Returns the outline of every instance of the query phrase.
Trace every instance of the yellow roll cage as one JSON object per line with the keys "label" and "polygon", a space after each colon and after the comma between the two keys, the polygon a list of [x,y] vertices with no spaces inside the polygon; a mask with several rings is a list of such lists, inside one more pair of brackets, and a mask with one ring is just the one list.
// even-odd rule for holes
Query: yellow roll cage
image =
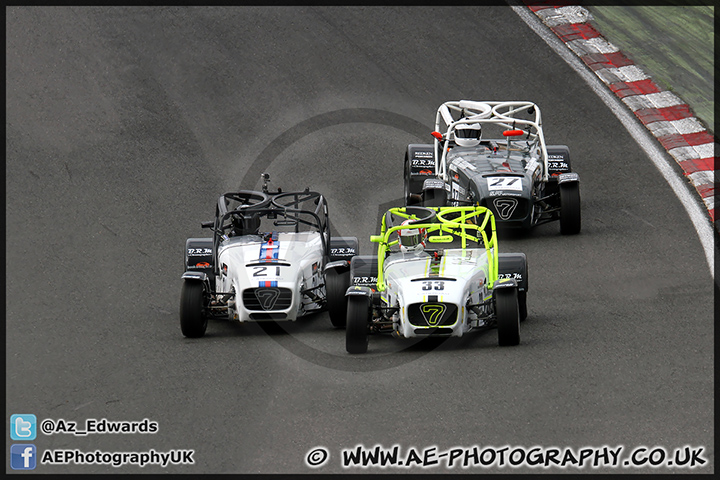
{"label": "yellow roll cage", "polygon": [[[384,263],[389,247],[398,244],[399,240],[389,240],[392,234],[403,229],[412,229],[423,228],[427,230],[429,243],[450,243],[458,237],[462,240],[461,248],[466,250],[468,241],[475,242],[479,244],[481,240],[485,248],[488,260],[488,269],[489,275],[488,284],[492,287],[498,279],[498,260],[496,226],[494,216],[490,210],[481,206],[462,206],[458,207],[423,207],[436,212],[435,223],[416,223],[408,225],[400,225],[387,228],[386,221],[387,213],[382,217],[380,234],[371,236],[370,240],[378,245],[378,266],[377,289],[382,293],[386,288],[384,281]],[[388,209],[389,214],[412,220],[419,220],[417,216],[407,212],[405,206]],[[490,239],[485,231],[489,225]],[[451,215],[457,215],[451,219],[445,218]],[[440,232],[431,236],[432,232]]]}

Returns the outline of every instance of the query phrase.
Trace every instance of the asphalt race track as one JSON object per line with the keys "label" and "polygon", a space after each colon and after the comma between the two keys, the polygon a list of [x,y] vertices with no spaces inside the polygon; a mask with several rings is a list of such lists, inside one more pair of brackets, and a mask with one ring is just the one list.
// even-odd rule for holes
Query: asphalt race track
{"label": "asphalt race track", "polygon": [[[259,7],[225,8],[81,7],[8,7],[7,13],[6,180],[6,423],[15,413],[35,413],[37,419],[155,421],[157,434],[38,435],[37,451],[68,449],[105,452],[194,450],[192,466],[37,465],[36,473],[438,473],[537,472],[556,473],[689,472],[688,468],[596,468],[480,467],[445,469],[445,462],[430,468],[342,468],[341,451],[358,445],[442,450],[479,446],[576,449],[624,446],[623,456],[639,447],[704,448],[696,473],[714,473],[713,282],[700,244],[684,209],[656,169],[609,110],[559,57],[508,7]],[[558,223],[541,226],[528,235],[501,236],[500,251],[527,253],[530,274],[529,317],[521,326],[521,346],[500,349],[495,330],[420,346],[385,337],[371,337],[368,355],[346,355],[343,331],[333,329],[326,313],[275,327],[212,322],[204,339],[183,338],[178,317],[185,238],[208,235],[199,223],[211,219],[218,194],[238,188],[259,188],[259,173],[270,172],[272,188],[318,190],[327,196],[334,233],[360,237],[362,253],[372,253],[369,236],[377,231],[379,212],[402,201],[402,157],[407,143],[428,142],[438,104],[458,99],[535,101],[542,109],[547,142],[568,145],[581,182],[583,229],[579,236],[561,237]],[[306,455],[318,446],[328,448],[329,460],[315,471],[306,464]]]}

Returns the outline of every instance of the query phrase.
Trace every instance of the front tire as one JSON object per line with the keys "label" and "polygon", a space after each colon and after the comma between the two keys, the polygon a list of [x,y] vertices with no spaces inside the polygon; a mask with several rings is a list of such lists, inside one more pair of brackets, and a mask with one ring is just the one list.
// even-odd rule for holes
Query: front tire
{"label": "front tire", "polygon": [[347,305],[346,346],[347,352],[351,354],[358,354],[367,352],[369,338],[368,331],[368,326],[370,314],[370,303],[367,296],[348,296]]}
{"label": "front tire", "polygon": [[579,183],[577,182],[559,184],[560,198],[560,224],[561,234],[566,235],[579,233],[581,228],[581,217]]}
{"label": "front tire", "polygon": [[346,324],[347,307],[348,303],[345,294],[350,285],[350,271],[339,272],[335,269],[331,269],[325,272],[325,280],[327,307],[331,323],[335,328],[344,328]]}
{"label": "front tire", "polygon": [[185,280],[182,287],[181,294],[180,317],[181,330],[184,336],[191,338],[198,338],[203,336],[206,331],[208,320],[205,311],[205,301],[204,288],[202,282],[195,280]]}
{"label": "front tire", "polygon": [[513,346],[518,345],[520,341],[519,334],[519,323],[520,315],[518,301],[518,291],[514,288],[503,288],[495,291],[495,307],[497,320],[498,336],[498,342],[500,346]]}
{"label": "front tire", "polygon": [[527,291],[518,291],[519,319],[522,323],[527,317]]}

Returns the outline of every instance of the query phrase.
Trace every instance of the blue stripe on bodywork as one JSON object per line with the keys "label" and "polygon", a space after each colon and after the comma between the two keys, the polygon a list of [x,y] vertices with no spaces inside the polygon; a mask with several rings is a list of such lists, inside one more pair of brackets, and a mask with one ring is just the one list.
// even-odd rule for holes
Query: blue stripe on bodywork
{"label": "blue stripe on bodywork", "polygon": [[268,260],[268,251],[270,251],[270,257],[275,260],[279,258],[279,249],[278,232],[272,232],[270,238],[261,245],[259,258],[262,260]]}

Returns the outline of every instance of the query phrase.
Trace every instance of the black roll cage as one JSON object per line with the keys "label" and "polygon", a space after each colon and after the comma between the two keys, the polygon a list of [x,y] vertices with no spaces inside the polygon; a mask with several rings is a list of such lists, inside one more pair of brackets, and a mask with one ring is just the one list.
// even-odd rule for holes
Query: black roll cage
{"label": "black roll cage", "polygon": [[[220,267],[217,259],[219,245],[226,230],[232,227],[232,223],[227,221],[234,215],[241,214],[245,216],[255,214],[271,219],[281,217],[294,223],[296,233],[298,233],[300,224],[309,226],[321,233],[322,247],[326,260],[329,256],[329,227],[327,203],[324,196],[319,193],[306,189],[300,192],[286,192],[271,194],[255,191],[244,191],[228,192],[219,196],[216,208],[215,220],[211,226],[209,222],[202,226],[213,229],[213,267],[215,274],[219,274]],[[314,199],[316,206],[314,211],[299,208],[300,204]],[[229,200],[240,202],[241,206],[228,211]],[[315,222],[300,217],[300,214],[310,216]],[[286,199],[291,200],[286,203],[279,203]],[[254,200],[258,203],[248,203]]]}

